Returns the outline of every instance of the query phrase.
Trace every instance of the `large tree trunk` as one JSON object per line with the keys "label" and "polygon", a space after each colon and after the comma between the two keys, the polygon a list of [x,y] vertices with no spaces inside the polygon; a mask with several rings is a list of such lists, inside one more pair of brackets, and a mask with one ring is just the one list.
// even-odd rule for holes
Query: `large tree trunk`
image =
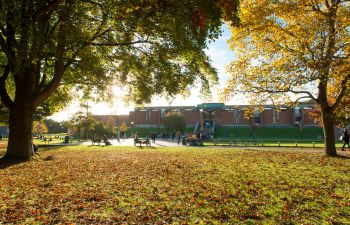
{"label": "large tree trunk", "polygon": [[27,107],[15,107],[10,111],[9,120],[9,140],[8,144],[7,151],[4,158],[12,160],[28,160],[33,154],[32,134],[33,114],[34,116],[33,110]]}
{"label": "large tree trunk", "polygon": [[322,110],[322,118],[324,134],[325,142],[325,153],[329,156],[336,156],[337,154],[335,145],[335,141],[334,126],[333,117],[332,113],[326,110]]}

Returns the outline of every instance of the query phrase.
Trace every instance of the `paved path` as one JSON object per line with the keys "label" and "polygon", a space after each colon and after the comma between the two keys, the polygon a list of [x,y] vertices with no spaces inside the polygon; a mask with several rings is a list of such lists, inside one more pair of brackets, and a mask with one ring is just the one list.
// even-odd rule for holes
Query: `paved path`
{"label": "paved path", "polygon": [[[239,146],[241,147],[215,146],[206,146],[206,148],[234,148],[252,150],[273,151],[295,152],[298,151],[298,152],[319,153],[324,153],[324,152],[323,148],[306,148],[284,147],[258,147],[260,146],[255,147],[247,146],[249,147]],[[151,146],[158,147],[187,147],[181,144],[177,144],[176,140],[168,139],[156,139],[156,143],[151,143]],[[112,144],[112,146],[134,146],[134,141],[131,137],[127,139],[122,139],[118,142],[116,139],[109,140]],[[346,149],[346,151],[341,151],[340,148],[337,148],[337,152],[339,156],[345,156],[349,157],[350,155],[350,150]],[[89,142],[83,142],[83,145],[92,145],[92,141],[87,141]],[[104,146],[103,142],[101,145]],[[136,145],[139,146],[139,144]]]}
{"label": "paved path", "polygon": [[[177,140],[167,139],[156,139],[155,143],[153,143],[152,141],[151,146],[168,147],[184,147],[184,146],[180,144],[178,145],[176,141]],[[109,140],[112,144],[112,146],[134,146],[134,139],[130,138],[126,139],[120,139],[119,143],[116,139]],[[88,141],[83,143],[85,145],[92,145],[92,141]],[[101,145],[104,145],[104,143],[101,143]],[[139,144],[136,145],[139,146]],[[142,146],[144,146],[143,144]]]}

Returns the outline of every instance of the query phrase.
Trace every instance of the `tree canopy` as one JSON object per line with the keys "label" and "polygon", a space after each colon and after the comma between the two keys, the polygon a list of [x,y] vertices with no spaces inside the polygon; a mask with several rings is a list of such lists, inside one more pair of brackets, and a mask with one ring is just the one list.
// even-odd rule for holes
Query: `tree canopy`
{"label": "tree canopy", "polygon": [[335,155],[334,136],[333,128],[335,112],[345,105],[341,104],[349,95],[350,79],[350,0],[295,0],[291,1],[277,0],[242,0],[239,11],[240,25],[233,28],[233,36],[230,42],[232,47],[237,53],[237,60],[233,61],[229,68],[232,77],[225,91],[227,95],[234,94],[236,90],[245,92],[255,104],[262,104],[268,101],[278,104],[305,99],[311,99],[320,107],[326,140],[326,152],[330,155]]}
{"label": "tree canopy", "polygon": [[[85,1],[67,1],[63,0],[41,1],[2,1],[0,6],[1,14],[1,41],[2,83],[7,82],[2,92],[2,100],[5,105],[10,106],[15,97],[15,90],[8,89],[17,85],[13,83],[18,73],[35,71],[36,75],[32,85],[35,107],[39,105],[60,87],[72,86],[87,92],[94,92],[103,97],[107,94],[106,90],[115,79],[130,85],[130,98],[140,103],[150,101],[152,94],[157,93],[165,93],[172,95],[185,91],[198,77],[206,87],[209,80],[216,81],[216,74],[203,50],[206,46],[208,40],[214,40],[220,33],[221,18],[234,18],[228,11],[229,7],[237,7],[235,1],[180,1],[176,0],[164,1],[153,0],[133,1],[113,1],[107,0]],[[67,89],[62,92],[67,93]]]}
{"label": "tree canopy", "polygon": [[[151,101],[152,95],[161,93],[171,96],[184,92],[198,80],[204,87],[209,87],[210,81],[217,81],[217,75],[204,52],[208,42],[218,37],[223,18],[237,23],[236,10],[239,3],[235,0],[218,0],[212,1],[200,0],[65,0],[2,0],[0,5],[0,95],[2,104],[9,109],[9,126],[10,132],[8,149],[5,158],[28,158],[31,154],[31,135],[33,116],[38,106],[47,103],[51,106],[64,102],[75,94],[76,89],[88,94],[93,93],[102,98],[109,94],[108,88],[116,81],[129,88],[129,99],[139,103]],[[15,140],[21,138],[21,143]]]}

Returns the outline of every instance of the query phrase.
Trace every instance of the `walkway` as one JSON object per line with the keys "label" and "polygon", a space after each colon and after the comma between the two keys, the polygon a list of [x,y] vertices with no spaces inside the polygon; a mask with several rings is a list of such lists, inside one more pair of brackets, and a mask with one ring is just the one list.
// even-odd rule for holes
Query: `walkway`
{"label": "walkway", "polygon": [[[155,143],[153,143],[152,141],[151,146],[160,147],[184,147],[184,146],[180,144],[178,145],[176,141],[177,140],[167,139],[156,139]],[[120,139],[119,143],[116,139],[113,139],[109,140],[112,144],[112,146],[134,146],[134,140],[131,138],[127,138],[129,139]],[[92,141],[88,141],[83,143],[85,145],[92,145]],[[104,143],[101,143],[101,145],[104,145]],[[97,145],[96,143],[95,145]],[[142,146],[144,146],[143,144]]]}

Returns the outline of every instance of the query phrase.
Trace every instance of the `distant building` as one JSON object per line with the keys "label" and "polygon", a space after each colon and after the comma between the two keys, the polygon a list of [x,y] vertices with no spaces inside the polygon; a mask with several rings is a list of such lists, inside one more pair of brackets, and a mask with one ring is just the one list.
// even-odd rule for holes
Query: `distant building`
{"label": "distant building", "polygon": [[271,105],[266,105],[262,107],[263,111],[256,110],[252,117],[248,118],[245,117],[245,111],[254,108],[250,105],[226,105],[222,103],[205,103],[195,106],[175,106],[137,107],[132,111],[129,112],[128,120],[128,124],[137,127],[158,127],[162,125],[163,118],[169,113],[173,113],[175,112],[184,115],[187,127],[195,127],[198,123],[202,124],[205,121],[212,123],[216,126],[291,126],[317,126],[316,120],[310,117],[307,112],[314,109],[314,105],[307,104],[292,108],[284,107],[278,109]]}
{"label": "distant building", "polygon": [[274,126],[278,127],[313,126],[318,126],[317,121],[309,116],[308,112],[314,110],[314,105],[310,104],[305,104],[292,108],[286,107],[276,108],[271,105],[264,105],[262,111],[258,111],[258,106],[251,117],[247,118],[245,116],[245,111],[255,109],[250,105],[226,105],[222,103],[203,103],[196,106],[159,106],[137,107],[127,115],[94,115],[93,117],[98,121],[105,123],[113,123],[115,127],[119,127],[123,123],[130,127],[161,127],[163,119],[168,113],[178,113],[184,115],[187,127],[204,126],[206,122],[215,127],[226,126],[236,127],[243,126]]}

